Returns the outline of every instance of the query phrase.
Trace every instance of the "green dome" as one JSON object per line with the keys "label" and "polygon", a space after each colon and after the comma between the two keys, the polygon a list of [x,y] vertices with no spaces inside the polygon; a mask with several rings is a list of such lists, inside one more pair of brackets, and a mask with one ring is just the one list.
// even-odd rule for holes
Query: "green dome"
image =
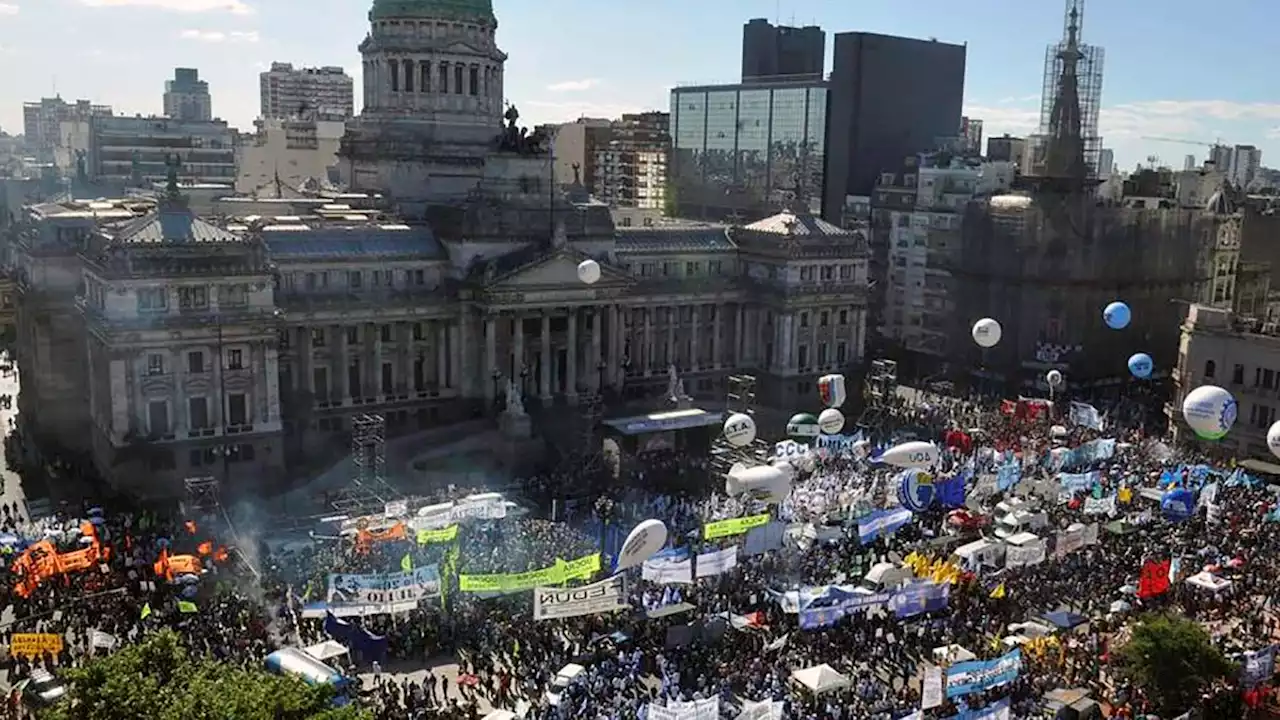
{"label": "green dome", "polygon": [[421,18],[481,21],[494,22],[495,18],[491,0],[374,0],[369,16],[370,21],[390,19]]}

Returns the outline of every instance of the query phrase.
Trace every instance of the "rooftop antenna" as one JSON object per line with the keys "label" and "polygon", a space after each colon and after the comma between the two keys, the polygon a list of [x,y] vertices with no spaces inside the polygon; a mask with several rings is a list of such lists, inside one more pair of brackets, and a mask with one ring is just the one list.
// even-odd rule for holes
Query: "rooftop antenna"
{"label": "rooftop antenna", "polygon": [[781,25],[780,16],[780,6],[781,0],[775,0],[775,25]]}

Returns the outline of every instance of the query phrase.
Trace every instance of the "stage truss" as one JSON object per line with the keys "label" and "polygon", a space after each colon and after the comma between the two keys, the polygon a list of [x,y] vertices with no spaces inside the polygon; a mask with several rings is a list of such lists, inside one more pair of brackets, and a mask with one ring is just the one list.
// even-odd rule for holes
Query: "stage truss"
{"label": "stage truss", "polygon": [[352,417],[351,450],[352,473],[349,485],[338,492],[330,504],[337,512],[360,515],[383,511],[389,501],[400,499],[401,494],[386,481],[386,422],[382,415],[366,413]]}
{"label": "stage truss", "polygon": [[[752,443],[742,447],[730,445],[720,433],[712,444],[712,468],[717,474],[726,475],[734,463],[740,462],[748,466],[755,466],[766,462],[769,455],[769,443],[758,436]],[[728,376],[725,407],[726,418],[734,414],[745,414],[755,419],[757,396],[757,378],[752,375],[741,374]]]}
{"label": "stage truss", "polygon": [[885,359],[873,360],[864,382],[864,408],[856,425],[868,439],[883,439],[892,430],[892,420],[891,407],[898,388],[896,362]]}

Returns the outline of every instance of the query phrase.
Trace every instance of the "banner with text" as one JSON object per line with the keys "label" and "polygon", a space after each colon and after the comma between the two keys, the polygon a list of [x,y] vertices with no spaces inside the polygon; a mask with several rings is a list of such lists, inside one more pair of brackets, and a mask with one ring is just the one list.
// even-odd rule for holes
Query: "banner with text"
{"label": "banner with text", "polygon": [[533,590],[534,608],[533,616],[535,620],[556,619],[613,612],[627,608],[624,575],[617,575],[605,580],[578,588],[560,588],[538,587]]}
{"label": "banner with text", "polygon": [[1020,649],[1016,649],[996,659],[987,661],[972,661],[953,664],[946,670],[946,695],[949,699],[987,690],[1013,681],[1018,677],[1022,664],[1022,658]]}
{"label": "banner with text", "polygon": [[600,553],[594,553],[571,561],[557,559],[556,564],[550,567],[521,573],[514,573],[475,575],[458,575],[459,590],[464,592],[504,594],[531,590],[539,586],[555,585],[562,584],[570,580],[589,580],[602,566]]}
{"label": "banner with text", "polygon": [[704,526],[703,536],[704,540],[710,540],[743,534],[754,528],[769,524],[770,516],[766,513],[758,515],[730,519],[709,523]]}
{"label": "banner with text", "polygon": [[436,565],[430,565],[399,573],[355,574],[329,574],[326,601],[329,610],[337,617],[396,612],[414,608],[420,600],[436,596],[440,588],[440,577]]}

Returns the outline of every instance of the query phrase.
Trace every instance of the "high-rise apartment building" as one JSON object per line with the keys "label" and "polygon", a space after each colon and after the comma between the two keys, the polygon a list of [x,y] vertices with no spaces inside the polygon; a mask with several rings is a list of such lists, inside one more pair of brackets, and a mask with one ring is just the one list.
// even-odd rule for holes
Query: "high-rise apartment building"
{"label": "high-rise apartment building", "polygon": [[652,111],[638,114],[624,114],[621,118],[610,123],[608,143],[596,145],[592,191],[596,198],[614,207],[660,210],[664,207],[670,139],[670,113]]}
{"label": "high-rise apartment building", "polygon": [[958,137],[958,150],[964,154],[975,156],[981,154],[983,133],[983,120],[962,116]]}
{"label": "high-rise apartment building", "polygon": [[594,187],[596,180],[596,149],[608,143],[611,131],[611,121],[604,118],[588,118],[584,117],[572,122],[558,125],[553,133],[547,133],[551,139],[554,180],[557,185],[572,183],[575,177],[586,188]]}
{"label": "high-rise apartment building", "polygon": [[165,81],[164,106],[164,116],[177,120],[208,121],[213,119],[211,96],[209,90],[208,83],[199,79],[199,70],[192,68],[175,68],[174,79]]}
{"label": "high-rise apartment building", "polygon": [[1247,188],[1257,176],[1261,163],[1261,150],[1251,145],[1239,145],[1231,146],[1219,144],[1210,147],[1209,160],[1217,171],[1221,172],[1228,181],[1242,188]]}
{"label": "high-rise apartment building", "polygon": [[1112,175],[1114,171],[1114,153],[1112,149],[1108,148],[1101,148],[1098,154],[1097,173],[1097,177],[1104,180]]}
{"label": "high-rise apartment building", "polygon": [[825,32],[818,26],[793,27],[773,25],[763,18],[755,18],[743,25],[742,64],[742,82],[747,83],[774,78],[803,79],[822,79],[825,62]]}
{"label": "high-rise apartment building", "polygon": [[881,172],[900,167],[903,158],[936,149],[939,138],[954,138],[961,124],[966,56],[966,46],[869,33],[853,32],[836,34],[833,67],[829,82],[830,99],[826,148],[825,194],[822,202],[824,220],[839,221],[847,195],[869,196]]}
{"label": "high-rise apartment building", "polygon": [[675,195],[667,201],[677,217],[710,220],[755,220],[783,210],[798,209],[815,214],[824,192],[824,163],[827,151],[827,83],[821,80],[778,81],[731,85],[680,87],[671,92],[671,126],[670,189]]}
{"label": "high-rise apartment building", "polygon": [[35,154],[41,161],[51,161],[56,148],[61,145],[62,123],[70,121],[85,122],[96,116],[111,116],[113,112],[111,107],[106,105],[96,105],[87,100],[78,100],[73,103],[69,103],[59,97],[41,99],[40,101],[24,103],[24,141],[29,152]]}
{"label": "high-rise apartment building", "polygon": [[270,70],[260,73],[260,115],[264,118],[282,119],[297,118],[324,120],[344,120],[354,115],[354,97],[353,80],[341,67],[329,66],[315,68],[295,67],[289,63],[272,62]]}

